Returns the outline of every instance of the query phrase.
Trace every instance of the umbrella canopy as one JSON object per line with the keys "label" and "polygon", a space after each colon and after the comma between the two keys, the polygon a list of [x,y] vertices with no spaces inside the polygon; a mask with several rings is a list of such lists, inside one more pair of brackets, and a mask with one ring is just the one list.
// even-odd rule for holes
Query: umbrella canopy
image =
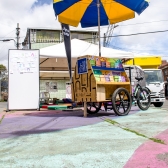
{"label": "umbrella canopy", "polygon": [[139,14],[141,14],[149,5],[147,1],[145,0],[54,0],[54,4],[53,5],[55,13],[58,18],[59,22],[73,26],[77,27],[80,22],[82,27],[102,26],[105,25],[112,24],[126,20],[130,19],[135,17],[135,12]]}

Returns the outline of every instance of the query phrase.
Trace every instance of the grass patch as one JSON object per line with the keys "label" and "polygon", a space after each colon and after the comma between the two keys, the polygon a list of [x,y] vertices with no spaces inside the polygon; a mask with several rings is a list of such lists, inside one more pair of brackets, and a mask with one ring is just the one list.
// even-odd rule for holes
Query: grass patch
{"label": "grass patch", "polygon": [[5,116],[4,114],[0,120],[0,125],[2,121],[3,120]]}
{"label": "grass patch", "polygon": [[159,139],[153,138],[148,138],[151,140],[157,143],[164,144],[165,144],[164,141],[163,141]]}
{"label": "grass patch", "polygon": [[162,144],[165,144],[164,141],[161,140],[156,138],[150,138],[145,135],[138,132],[134,130],[132,130],[128,128],[122,126],[117,122],[113,120],[109,119],[107,119],[103,120],[109,123],[117,126],[126,131],[133,133],[137,135],[148,139],[153,141],[154,142]]}
{"label": "grass patch", "polygon": [[109,119],[105,119],[104,121],[108,122],[114,125],[116,124],[120,124],[119,123],[113,120]]}
{"label": "grass patch", "polygon": [[139,136],[141,136],[147,138],[149,138],[143,134],[140,133],[136,131],[128,129],[129,128],[122,128],[125,130],[129,132],[131,132]]}

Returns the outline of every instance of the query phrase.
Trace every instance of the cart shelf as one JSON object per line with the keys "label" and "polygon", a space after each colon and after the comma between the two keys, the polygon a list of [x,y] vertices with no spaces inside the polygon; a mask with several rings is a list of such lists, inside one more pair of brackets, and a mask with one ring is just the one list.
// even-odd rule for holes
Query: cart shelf
{"label": "cart shelf", "polygon": [[124,72],[124,68],[110,68],[104,67],[92,66],[92,69],[97,70],[108,70],[113,71]]}

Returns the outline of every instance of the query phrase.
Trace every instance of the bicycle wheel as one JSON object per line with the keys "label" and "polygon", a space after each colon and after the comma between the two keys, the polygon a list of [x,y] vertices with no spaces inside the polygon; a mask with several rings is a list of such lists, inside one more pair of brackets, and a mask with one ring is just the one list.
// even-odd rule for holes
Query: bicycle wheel
{"label": "bicycle wheel", "polygon": [[138,91],[137,98],[137,103],[138,107],[142,110],[147,110],[150,106],[151,102],[150,91],[149,93],[148,89],[144,88],[142,88]]}
{"label": "bicycle wheel", "polygon": [[88,102],[87,105],[87,113],[92,114],[98,113],[101,108],[102,103],[98,102],[100,103],[92,102]]}
{"label": "bicycle wheel", "polygon": [[131,108],[132,102],[132,100],[129,92],[124,88],[119,88],[115,90],[112,96],[112,101],[113,109],[116,114],[120,116],[123,116],[128,114]]}

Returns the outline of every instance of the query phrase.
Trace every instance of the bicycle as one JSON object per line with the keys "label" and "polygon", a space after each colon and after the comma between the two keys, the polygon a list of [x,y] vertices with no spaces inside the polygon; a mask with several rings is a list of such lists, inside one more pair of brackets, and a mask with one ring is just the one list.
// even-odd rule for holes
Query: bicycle
{"label": "bicycle", "polygon": [[142,87],[139,83],[142,79],[143,81],[143,77],[135,77],[135,79],[136,79],[138,83],[136,85],[132,94],[132,100],[133,104],[137,104],[140,109],[143,110],[147,110],[150,106],[151,102],[150,91],[148,88],[144,87]]}

